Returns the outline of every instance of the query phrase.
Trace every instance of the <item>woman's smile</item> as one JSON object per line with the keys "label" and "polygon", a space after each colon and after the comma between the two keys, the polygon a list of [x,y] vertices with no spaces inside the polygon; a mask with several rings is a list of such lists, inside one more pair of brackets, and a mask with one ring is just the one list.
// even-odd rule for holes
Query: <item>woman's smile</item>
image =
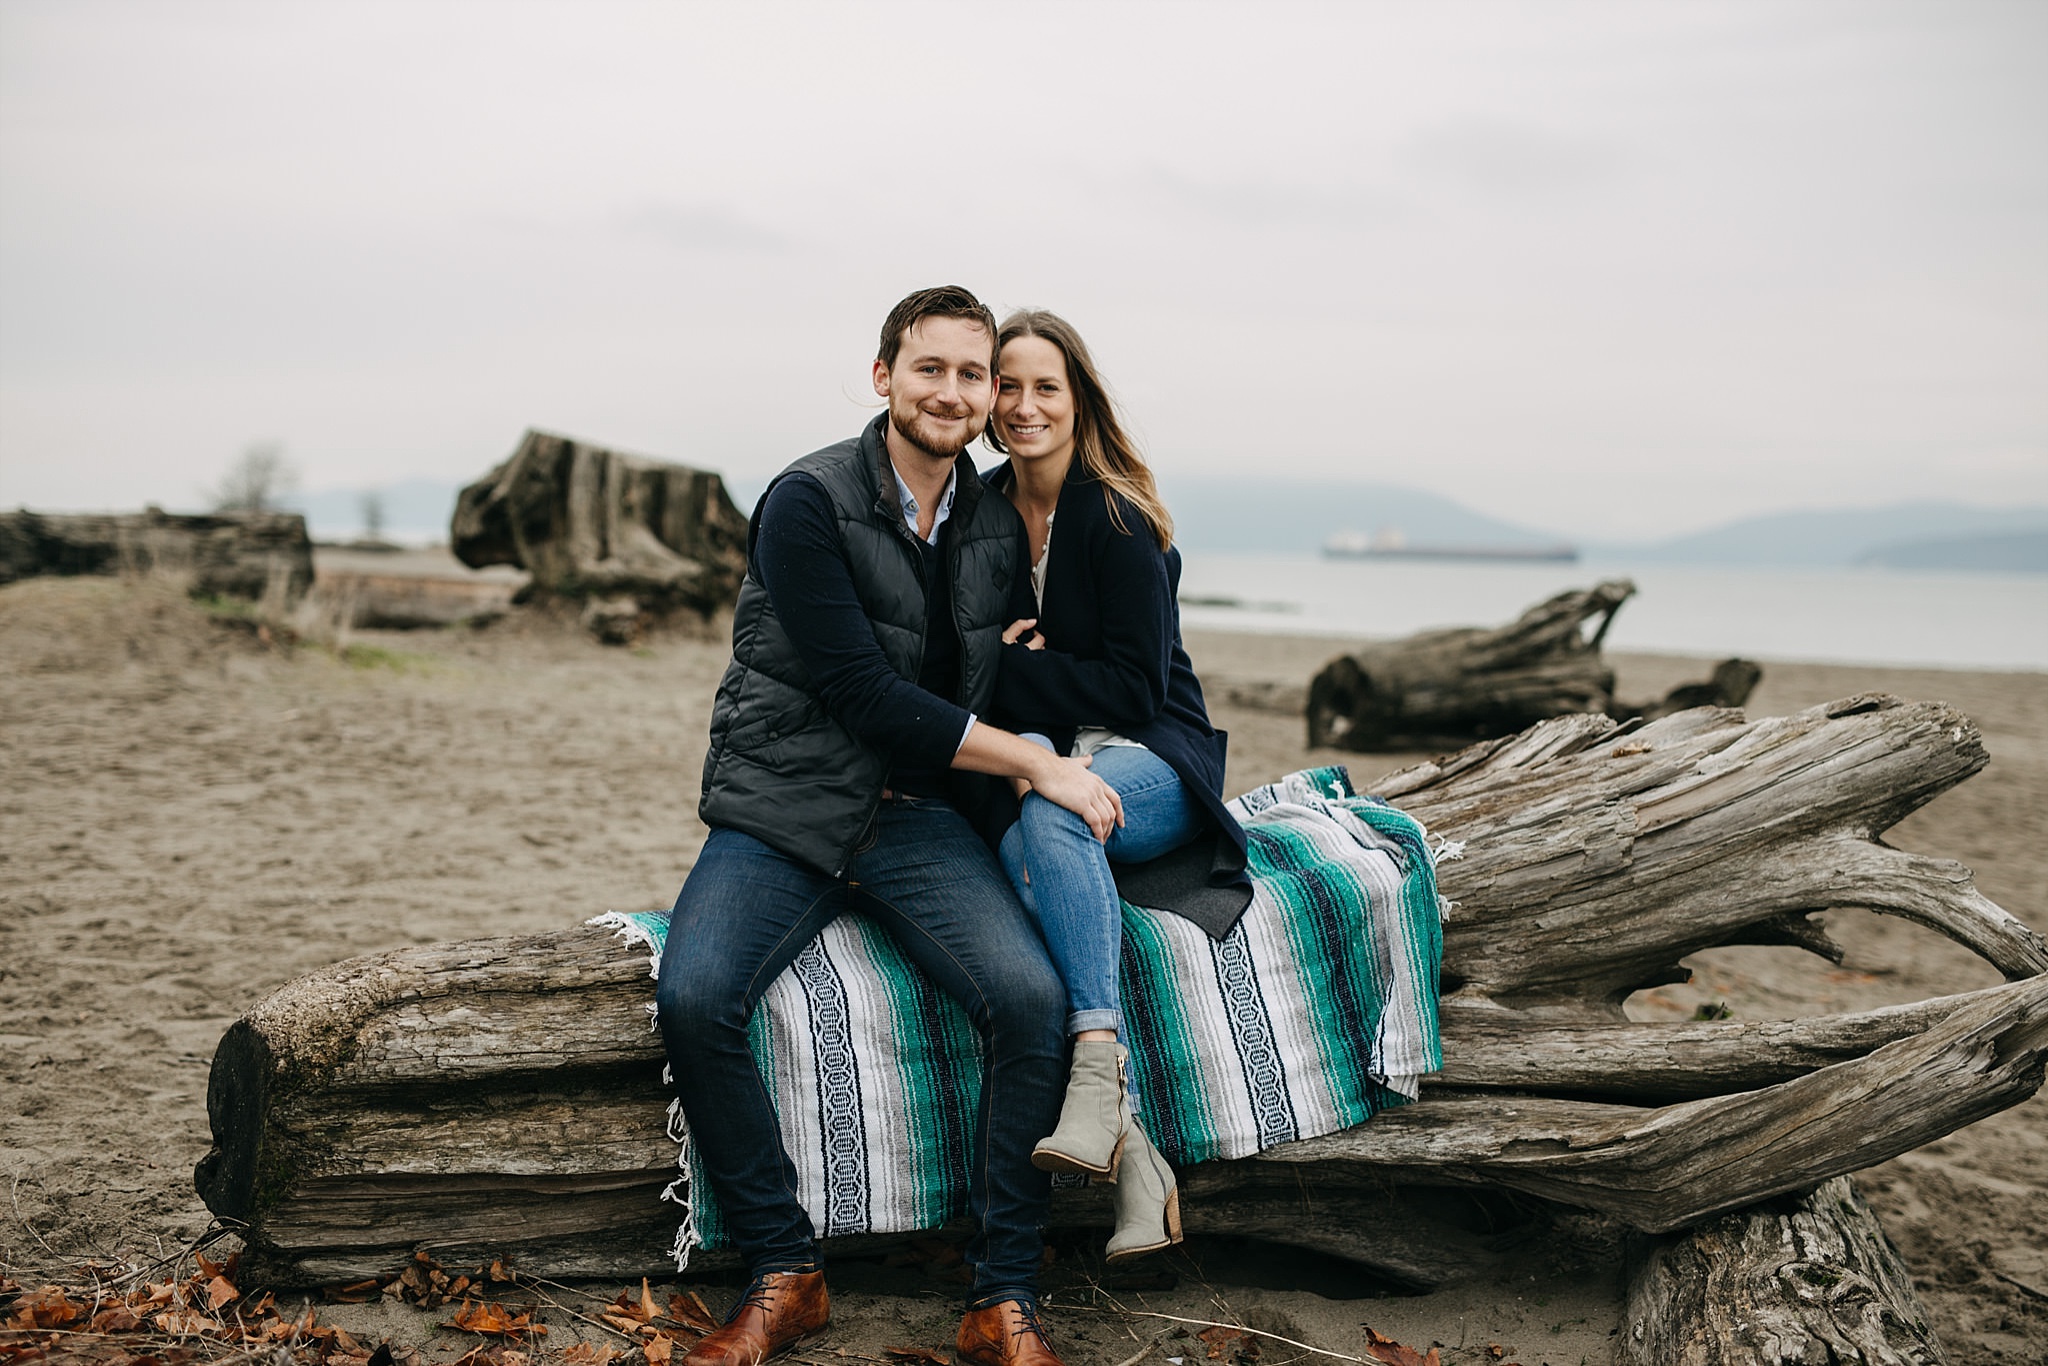
{"label": "woman's smile", "polygon": [[1076,403],[1064,355],[1053,343],[1033,335],[1013,338],[1002,350],[994,416],[997,434],[1014,459],[1070,459],[1075,449]]}

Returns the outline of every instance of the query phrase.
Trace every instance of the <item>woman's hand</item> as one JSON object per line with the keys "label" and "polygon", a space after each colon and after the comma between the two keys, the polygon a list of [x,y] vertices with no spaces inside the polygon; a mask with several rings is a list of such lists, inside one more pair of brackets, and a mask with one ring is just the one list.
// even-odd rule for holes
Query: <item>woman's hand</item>
{"label": "woman's hand", "polygon": [[[1001,642],[1007,645],[1022,642],[1026,649],[1037,651],[1045,648],[1044,636],[1032,629],[1036,625],[1036,618],[1031,619],[1020,619],[1010,624],[1003,633]],[[1024,636],[1029,631],[1029,637]]]}

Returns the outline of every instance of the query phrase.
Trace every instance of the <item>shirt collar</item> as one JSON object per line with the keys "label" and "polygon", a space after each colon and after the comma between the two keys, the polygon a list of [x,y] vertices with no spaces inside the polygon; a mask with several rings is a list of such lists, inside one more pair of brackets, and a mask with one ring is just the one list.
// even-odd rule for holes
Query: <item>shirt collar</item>
{"label": "shirt collar", "polygon": [[[933,519],[930,537],[926,538],[928,544],[937,545],[940,529],[949,518],[954,502],[958,478],[957,462],[949,473]],[[912,492],[891,461],[890,468],[895,481],[903,517],[907,528],[916,536],[920,506]]]}

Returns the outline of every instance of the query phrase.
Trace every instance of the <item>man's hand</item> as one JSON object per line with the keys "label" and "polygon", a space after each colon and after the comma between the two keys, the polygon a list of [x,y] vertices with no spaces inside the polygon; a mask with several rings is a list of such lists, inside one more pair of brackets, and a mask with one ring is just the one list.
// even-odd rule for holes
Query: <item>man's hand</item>
{"label": "man's hand", "polygon": [[[1036,618],[1015,620],[1002,634],[1002,644],[1016,644],[1021,638],[1027,650],[1040,651],[1046,647],[1043,635],[1031,629],[1036,625]],[[1024,636],[1029,630],[1029,637]]]}
{"label": "man's hand", "polygon": [[1114,830],[1124,825],[1124,814],[1120,797],[1115,790],[1098,777],[1087,771],[1093,760],[1089,757],[1070,759],[1053,756],[1052,775],[1033,775],[1032,788],[1041,796],[1081,816],[1097,839],[1105,843]]}
{"label": "man's hand", "polygon": [[951,763],[956,769],[1024,780],[1041,796],[1082,817],[1098,840],[1106,841],[1112,832],[1125,823],[1121,800],[1116,791],[1089,770],[1090,760],[1062,758],[1047,748],[989,724],[976,722],[969,730]]}

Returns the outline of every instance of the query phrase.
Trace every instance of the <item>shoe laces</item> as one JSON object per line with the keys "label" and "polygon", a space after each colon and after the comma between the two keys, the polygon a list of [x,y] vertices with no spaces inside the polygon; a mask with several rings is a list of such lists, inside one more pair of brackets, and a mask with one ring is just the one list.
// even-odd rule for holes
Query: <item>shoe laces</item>
{"label": "shoe laces", "polygon": [[772,1278],[806,1274],[807,1268],[798,1268],[790,1271],[764,1273],[753,1278],[742,1297],[729,1312],[724,1322],[728,1324],[732,1323],[749,1307],[759,1308],[764,1314],[772,1311],[771,1300],[776,1288],[769,1283]]}
{"label": "shoe laces", "polygon": [[1022,1337],[1028,1334],[1035,1335],[1050,1351],[1050,1337],[1034,1300],[1015,1300],[1019,1317],[1019,1325],[1012,1330],[1011,1337]]}

